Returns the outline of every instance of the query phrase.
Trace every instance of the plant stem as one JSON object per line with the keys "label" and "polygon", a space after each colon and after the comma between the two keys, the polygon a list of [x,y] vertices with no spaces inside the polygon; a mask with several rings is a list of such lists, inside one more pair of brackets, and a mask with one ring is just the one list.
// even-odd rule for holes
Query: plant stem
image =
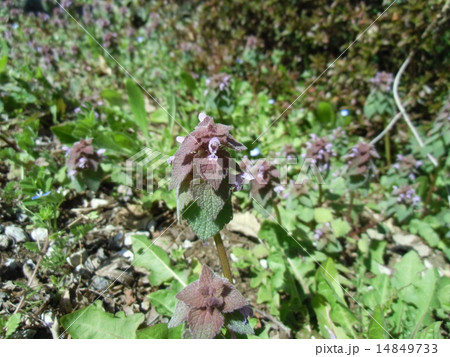
{"label": "plant stem", "polygon": [[320,183],[318,186],[319,192],[318,201],[318,205],[319,207],[322,206],[322,202],[323,194],[322,186]]}
{"label": "plant stem", "polygon": [[351,223],[351,214],[353,209],[354,201],[354,192],[352,191],[349,192],[350,198],[349,206],[347,211],[346,218],[349,223]]}
{"label": "plant stem", "polygon": [[389,167],[391,166],[391,156],[390,139],[390,133],[388,132],[387,131],[384,140],[385,138],[385,151],[388,168]]}
{"label": "plant stem", "polygon": [[277,205],[275,203],[273,206],[277,220],[280,225],[282,224],[281,221],[281,215]]}
{"label": "plant stem", "polygon": [[214,240],[216,245],[223,274],[229,281],[231,283],[233,282],[232,277],[230,266],[226,252],[223,243],[220,233],[219,231],[214,237]]}

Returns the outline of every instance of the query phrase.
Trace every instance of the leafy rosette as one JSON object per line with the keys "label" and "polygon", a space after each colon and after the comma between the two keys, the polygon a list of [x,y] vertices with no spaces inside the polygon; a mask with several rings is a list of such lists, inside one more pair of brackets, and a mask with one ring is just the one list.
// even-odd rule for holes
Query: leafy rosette
{"label": "leafy rosette", "polygon": [[196,233],[202,239],[206,239],[217,233],[232,217],[232,212],[230,199],[231,189],[240,186],[241,172],[226,149],[245,150],[245,146],[235,140],[230,134],[231,126],[214,123],[213,119],[202,112],[199,116],[200,124],[186,137],[178,137],[177,140],[181,145],[177,152],[168,160],[173,164],[172,177],[170,187],[177,189],[177,202],[178,218],[184,209],[183,215]]}
{"label": "leafy rosette", "polygon": [[362,175],[368,172],[370,168],[375,169],[373,162],[373,160],[379,158],[378,154],[372,145],[362,142],[352,147],[351,151],[344,159],[348,166],[348,176],[357,176]]}
{"label": "leafy rosette", "polygon": [[284,189],[280,184],[280,174],[274,165],[274,164],[264,159],[258,160],[254,163],[246,157],[244,157],[240,165],[241,169],[247,174],[249,174],[251,182],[251,196],[258,201],[261,206],[268,208],[270,204]]}
{"label": "leafy rosette", "polygon": [[95,150],[92,144],[92,138],[88,139],[83,139],[73,144],[72,148],[68,148],[67,146],[63,146],[63,150],[66,152],[68,171],[68,176],[71,177],[78,191],[88,188],[94,191],[98,189],[101,180],[103,175],[99,167],[103,159],[103,155],[106,149],[101,149]]}
{"label": "leafy rosette", "polygon": [[208,339],[213,338],[219,334],[224,324],[228,329],[241,334],[253,334],[253,330],[246,319],[253,315],[253,311],[244,297],[228,280],[220,277],[213,272],[208,266],[204,265],[199,280],[192,283],[179,292],[175,297],[179,300],[174,313],[169,323],[169,328],[173,328],[184,322],[188,323],[185,337]]}

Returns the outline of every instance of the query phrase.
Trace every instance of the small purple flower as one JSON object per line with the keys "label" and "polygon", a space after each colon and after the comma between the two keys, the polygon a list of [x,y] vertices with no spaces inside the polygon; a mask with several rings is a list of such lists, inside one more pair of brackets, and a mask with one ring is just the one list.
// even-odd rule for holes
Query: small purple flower
{"label": "small purple flower", "polygon": [[141,36],[140,35],[137,39],[137,40],[138,43],[142,43],[144,40],[145,39]]}
{"label": "small purple flower", "polygon": [[274,190],[277,195],[279,195],[286,189],[283,186],[279,185],[275,187]]}
{"label": "small purple flower", "polygon": [[74,109],[74,113],[77,114],[81,112],[81,109],[82,108],[78,107]]}
{"label": "small purple flower", "polygon": [[207,157],[210,159],[217,160],[217,158],[218,158],[216,154],[220,146],[220,142],[218,138],[216,137],[212,137],[214,138],[211,138],[208,144],[208,148],[210,155]]}
{"label": "small purple flower", "polygon": [[314,232],[314,238],[317,240],[321,238],[323,236],[324,232],[322,230],[318,229],[317,228]]}

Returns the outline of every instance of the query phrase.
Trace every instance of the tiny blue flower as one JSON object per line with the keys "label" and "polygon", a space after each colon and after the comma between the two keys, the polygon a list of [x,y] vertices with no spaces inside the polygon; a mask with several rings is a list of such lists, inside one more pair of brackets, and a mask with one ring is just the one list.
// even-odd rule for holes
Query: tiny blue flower
{"label": "tiny blue flower", "polygon": [[137,37],[137,39],[138,43],[142,43],[144,40],[145,39],[141,36]]}
{"label": "tiny blue flower", "polygon": [[236,59],[236,63],[241,64],[243,63],[242,59],[238,58]]}
{"label": "tiny blue flower", "polygon": [[17,29],[19,26],[19,24],[17,23],[13,23],[12,26],[13,29]]}
{"label": "tiny blue flower", "polygon": [[260,155],[260,150],[259,148],[255,148],[250,151],[250,156],[253,157]]}
{"label": "tiny blue flower", "polygon": [[268,102],[268,104],[273,105],[275,103],[275,99],[269,99]]}
{"label": "tiny blue flower", "polygon": [[342,109],[340,112],[341,116],[345,116],[344,117],[349,115],[350,113],[351,112],[347,109]]}
{"label": "tiny blue flower", "polygon": [[36,195],[32,197],[32,200],[38,199],[42,197],[44,197],[50,194],[51,192],[51,190],[47,192],[43,193],[42,190],[38,190],[36,193]]}

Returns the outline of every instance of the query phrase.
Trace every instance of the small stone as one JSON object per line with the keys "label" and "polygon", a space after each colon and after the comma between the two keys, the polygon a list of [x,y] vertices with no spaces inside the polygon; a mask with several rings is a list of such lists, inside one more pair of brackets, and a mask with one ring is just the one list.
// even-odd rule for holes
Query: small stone
{"label": "small stone", "polygon": [[5,228],[5,234],[11,238],[17,243],[24,243],[28,241],[28,237],[23,229],[17,226],[12,225]]}
{"label": "small stone", "polygon": [[110,242],[110,249],[115,250],[117,250],[116,251],[121,249],[123,244],[123,233],[121,232],[117,233]]}
{"label": "small stone", "polygon": [[193,245],[194,244],[190,241],[188,240],[184,240],[186,241],[183,241],[182,246],[184,249],[188,249],[192,247]]}
{"label": "small stone", "polygon": [[0,251],[5,251],[12,247],[12,239],[6,235],[2,234],[0,234]]}
{"label": "small stone", "polygon": [[92,288],[97,291],[103,291],[108,288],[109,284],[109,282],[106,278],[98,276],[95,276],[92,280]]}
{"label": "small stone", "polygon": [[139,231],[135,232],[130,232],[125,234],[124,245],[128,247],[131,247],[132,245],[132,237],[135,235],[143,235],[147,237],[150,237],[150,233],[147,231]]}
{"label": "small stone", "polygon": [[33,240],[40,243],[44,243],[46,239],[48,236],[48,230],[45,228],[36,228],[31,231],[31,236],[32,240]]}
{"label": "small stone", "polygon": [[97,251],[97,255],[98,259],[103,260],[107,258],[107,256],[106,256],[103,248],[99,248]]}
{"label": "small stone", "polygon": [[87,252],[84,248],[80,251],[72,254],[67,258],[67,263],[73,267],[75,267],[85,262],[87,258]]}
{"label": "small stone", "polygon": [[21,278],[25,275],[23,275],[22,264],[14,259],[8,258],[0,269],[0,277],[2,281],[11,280],[16,280]]}
{"label": "small stone", "polygon": [[117,254],[130,261],[133,259],[134,255],[132,251],[125,249],[121,249]]}
{"label": "small stone", "polygon": [[99,199],[96,198],[92,199],[90,203],[91,207],[95,209],[106,206],[110,203],[109,201],[104,199]]}
{"label": "small stone", "polygon": [[81,277],[81,278],[86,280],[90,278],[92,274],[87,268],[82,265],[78,265],[77,267],[76,265],[75,272],[78,273]]}

